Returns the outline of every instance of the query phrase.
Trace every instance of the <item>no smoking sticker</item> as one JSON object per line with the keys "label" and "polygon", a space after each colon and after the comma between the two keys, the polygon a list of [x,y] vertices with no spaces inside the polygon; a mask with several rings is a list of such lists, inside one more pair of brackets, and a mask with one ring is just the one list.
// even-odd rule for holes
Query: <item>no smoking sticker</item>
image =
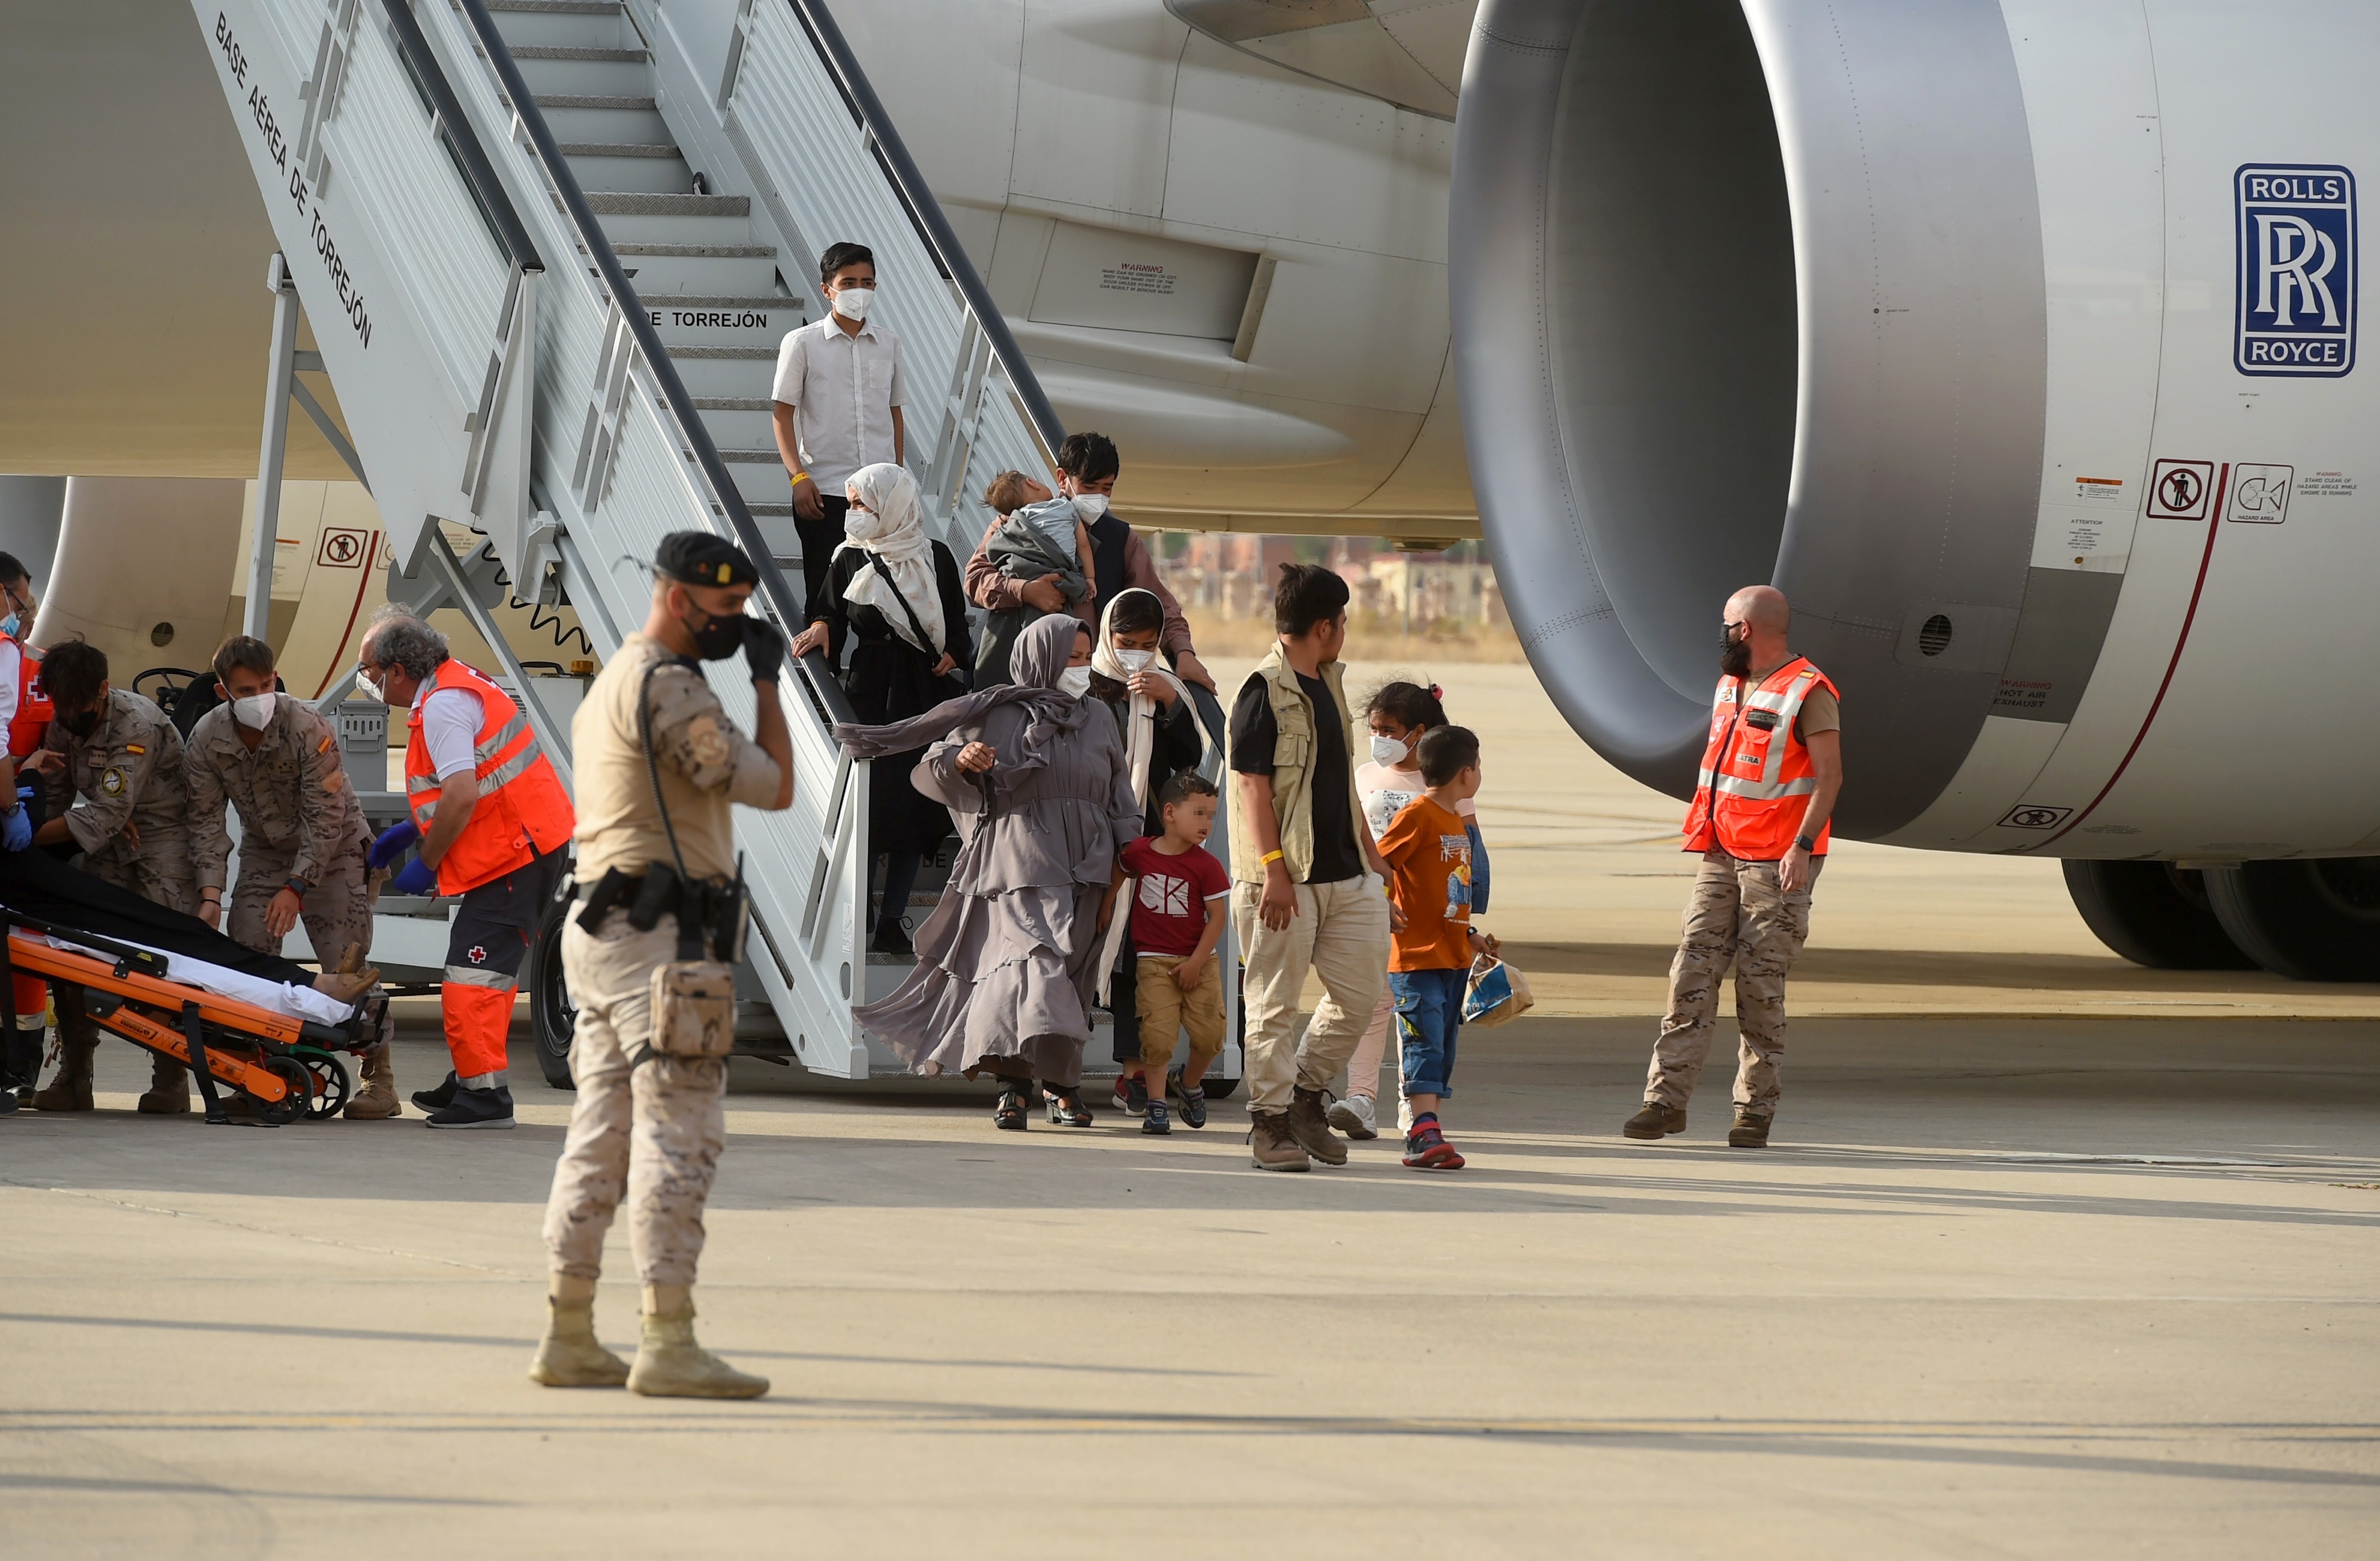
{"label": "no smoking sticker", "polygon": [[2159,458],[2154,464],[2146,511],[2148,518],[2196,521],[2206,519],[2216,473],[2214,462]]}

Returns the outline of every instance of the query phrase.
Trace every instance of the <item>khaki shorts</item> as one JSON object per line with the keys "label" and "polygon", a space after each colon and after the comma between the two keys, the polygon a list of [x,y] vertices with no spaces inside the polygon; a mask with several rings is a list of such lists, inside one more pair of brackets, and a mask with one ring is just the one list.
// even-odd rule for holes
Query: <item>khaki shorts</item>
{"label": "khaki shorts", "polygon": [[1188,1029],[1193,1057],[1212,1060],[1223,1049],[1225,1026],[1219,958],[1210,956],[1197,983],[1185,993],[1172,976],[1184,957],[1144,955],[1137,961],[1137,1006],[1141,1041],[1141,1059],[1145,1067],[1163,1067],[1171,1063],[1179,1031]]}

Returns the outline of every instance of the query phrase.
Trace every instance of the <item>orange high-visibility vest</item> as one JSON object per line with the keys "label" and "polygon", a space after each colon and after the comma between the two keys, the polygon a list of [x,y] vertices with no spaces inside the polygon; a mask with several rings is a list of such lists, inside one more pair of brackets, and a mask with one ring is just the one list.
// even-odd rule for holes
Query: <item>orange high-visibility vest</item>
{"label": "orange high-visibility vest", "polygon": [[16,713],[7,725],[6,738],[9,755],[21,759],[32,753],[40,745],[54,716],[54,707],[42,686],[41,676],[42,652],[19,640]]}
{"label": "orange high-visibility vest", "polygon": [[[1809,689],[1821,686],[1835,693],[1835,685],[1805,658],[1794,657],[1737,700],[1744,679],[1722,676],[1716,691],[1708,742],[1701,762],[1697,790],[1684,823],[1684,849],[1700,853],[1715,846],[1741,860],[1779,860],[1790,851],[1817,783],[1810,753],[1793,728]],[[1831,839],[1831,821],[1817,835],[1814,855],[1826,855]]]}
{"label": "orange high-visibility vest", "polygon": [[442,791],[424,735],[422,708],[431,693],[453,689],[478,695],[485,716],[473,751],[480,798],[464,830],[437,867],[439,892],[455,896],[509,873],[567,842],[575,832],[575,809],[558,776],[538,743],[524,713],[503,689],[452,657],[442,664],[410,713],[406,768],[408,805],[414,821],[426,835],[431,826]]}

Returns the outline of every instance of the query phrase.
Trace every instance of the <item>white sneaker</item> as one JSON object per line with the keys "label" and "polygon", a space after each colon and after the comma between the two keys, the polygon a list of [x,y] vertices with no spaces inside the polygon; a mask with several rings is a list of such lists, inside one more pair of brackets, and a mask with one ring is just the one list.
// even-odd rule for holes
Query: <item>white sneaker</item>
{"label": "white sneaker", "polygon": [[1399,1099],[1399,1129],[1402,1136],[1410,1137],[1413,1129],[1414,1116],[1409,1098],[1401,1095]]}
{"label": "white sneaker", "polygon": [[1354,1140],[1372,1140],[1378,1137],[1375,1103],[1372,1097],[1361,1094],[1353,1094],[1333,1103],[1327,1115],[1330,1124]]}

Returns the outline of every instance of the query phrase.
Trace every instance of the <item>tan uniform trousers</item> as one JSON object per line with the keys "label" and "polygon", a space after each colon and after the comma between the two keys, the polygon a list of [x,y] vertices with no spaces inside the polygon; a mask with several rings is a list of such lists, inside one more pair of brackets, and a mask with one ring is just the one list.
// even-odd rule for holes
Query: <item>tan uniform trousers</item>
{"label": "tan uniform trousers", "polygon": [[1826,859],[1812,859],[1810,883],[1788,896],[1779,889],[1777,862],[1741,860],[1715,848],[1705,854],[1683,920],[1682,941],[1671,969],[1669,1006],[1648,1071],[1645,1101],[1680,1109],[1686,1104],[1709,1052],[1719,982],[1733,965],[1741,1058],[1733,1096],[1738,1112],[1763,1118],[1774,1116],[1779,1095],[1779,1072],[1788,1033],[1784,1001],[1787,974],[1807,938],[1814,882]]}
{"label": "tan uniform trousers", "polygon": [[[1348,1063],[1384,985],[1390,941],[1389,906],[1379,880],[1366,874],[1332,884],[1295,885],[1298,912],[1284,930],[1265,927],[1259,914],[1262,884],[1234,882],[1232,909],[1244,956],[1246,1069],[1252,1116],[1286,1113],[1295,1087],[1324,1089]],[[1300,1000],[1309,970],[1320,977],[1326,992],[1302,1038],[1295,1033]]]}
{"label": "tan uniform trousers", "polygon": [[[300,903],[300,915],[317,960],[325,971],[337,969],[350,945],[359,946],[358,962],[369,957],[372,936],[372,910],[362,849],[342,853],[324,867],[322,881],[311,884]],[[271,901],[285,887],[296,857],[260,854],[251,859],[243,848],[223,929],[235,941],[261,952],[280,955],[283,942],[266,933],[265,915]]]}
{"label": "tan uniform trousers", "polygon": [[196,914],[200,899],[191,866],[187,831],[177,826],[169,832],[156,829],[143,835],[140,849],[133,851],[121,840],[111,842],[109,850],[85,857],[83,866],[91,875],[163,907],[187,914]]}
{"label": "tan uniform trousers", "polygon": [[632,1252],[642,1284],[692,1286],[705,1239],[704,1209],[724,1144],[725,1060],[657,1056],[634,1068],[627,1058],[650,1038],[651,971],[677,957],[676,918],[664,914],[650,932],[636,933],[623,909],[611,911],[594,935],[579,928],[576,909],[564,924],[562,950],[566,979],[577,1009],[569,1058],[577,1094],[543,1224],[552,1271],[590,1281],[599,1277],[603,1241],[624,1195],[628,1201]]}

